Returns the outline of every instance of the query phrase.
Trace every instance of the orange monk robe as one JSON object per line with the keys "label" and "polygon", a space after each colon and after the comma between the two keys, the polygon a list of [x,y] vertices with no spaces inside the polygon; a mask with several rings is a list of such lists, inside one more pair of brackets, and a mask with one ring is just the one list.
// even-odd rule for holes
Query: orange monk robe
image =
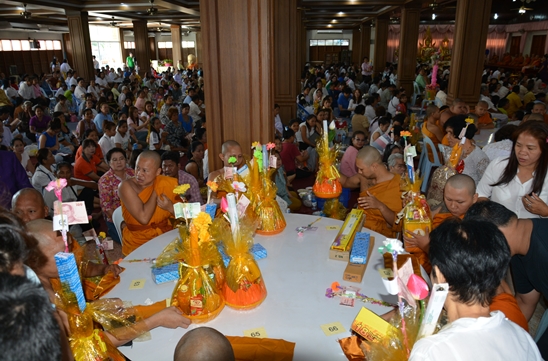
{"label": "orange monk robe", "polygon": [[[440,144],[440,140],[436,137],[436,135],[429,130],[428,130],[426,121],[424,122],[422,126],[422,134],[426,136],[432,140],[435,149],[438,154],[438,160],[440,155],[439,154],[438,145]],[[427,147],[429,160],[432,162],[434,161],[433,153],[430,147]]]}
{"label": "orange monk robe", "polygon": [[511,63],[512,61],[512,56],[509,54],[508,54],[504,56],[501,63],[505,65],[507,65]]}
{"label": "orange monk robe", "polygon": [[401,224],[395,224],[396,215],[402,210],[402,205],[400,185],[400,175],[394,175],[393,179],[374,185],[365,191],[360,193],[359,197],[364,197],[368,196],[368,192],[375,197],[392,211],[394,212],[395,216],[391,222],[392,228],[389,227],[380,210],[376,209],[370,209],[364,210],[366,218],[365,225],[363,226],[390,238],[394,238],[401,229]]}
{"label": "orange monk robe", "polygon": [[[407,251],[415,256],[425,271],[429,274],[431,273],[431,263],[430,265],[428,254],[418,247],[404,247]],[[432,229],[430,229],[430,233],[446,220],[455,217],[450,213],[439,213],[434,216],[432,223]],[[463,215],[459,217],[461,219],[465,216]]]}
{"label": "orange monk robe", "polygon": [[528,327],[528,323],[525,317],[520,309],[514,296],[510,294],[506,293],[502,293],[495,296],[492,301],[490,307],[490,311],[499,311],[503,312],[508,319],[513,322],[522,327],[525,331],[529,331]]}
{"label": "orange monk robe", "polygon": [[494,123],[490,113],[488,112],[485,113],[485,114],[478,118],[478,124],[483,124],[485,125]]}
{"label": "orange monk robe", "polygon": [[[122,253],[126,256],[140,246],[154,238],[168,231],[173,229],[169,221],[171,213],[157,206],[151,219],[148,224],[144,225],[140,224],[129,212],[122,201],[122,213],[126,226],[123,230],[122,235],[123,240],[122,245]],[[158,175],[153,184],[141,192],[138,196],[143,203],[146,203],[151,196],[154,190],[158,196],[163,194],[174,203],[178,202],[178,196],[173,193],[174,188],[178,186],[178,182],[176,178]]]}
{"label": "orange monk robe", "polygon": [[448,137],[448,136],[449,135],[445,134],[444,138],[443,138],[441,143],[444,145],[449,146]]}

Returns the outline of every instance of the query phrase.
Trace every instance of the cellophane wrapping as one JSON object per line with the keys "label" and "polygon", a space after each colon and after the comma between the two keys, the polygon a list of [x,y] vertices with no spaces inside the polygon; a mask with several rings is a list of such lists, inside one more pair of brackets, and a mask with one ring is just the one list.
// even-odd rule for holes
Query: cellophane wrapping
{"label": "cellophane wrapping", "polygon": [[206,212],[201,212],[189,225],[187,235],[182,234],[188,241],[188,247],[185,247],[182,254],[185,262],[179,262],[179,271],[180,277],[174,289],[170,303],[181,310],[184,315],[196,323],[211,321],[221,312],[225,304],[221,291],[224,280],[224,265],[221,257],[209,234],[209,227],[211,223],[211,218]]}
{"label": "cellophane wrapping", "polygon": [[405,232],[416,233],[422,235],[426,235],[426,226],[431,230],[431,215],[430,208],[424,196],[420,192],[421,185],[423,180],[415,174],[415,182],[410,185],[410,189],[406,196],[407,203],[404,208],[403,213],[403,231]]}
{"label": "cellophane wrapping", "polygon": [[[218,185],[218,195],[221,196],[230,193],[238,194],[239,196],[244,195],[250,200],[250,205],[246,208],[245,216],[250,218],[257,219],[258,215],[255,211],[255,206],[258,202],[259,193],[262,187],[259,177],[255,177],[252,175],[253,169],[250,162],[245,162],[249,170],[246,174],[242,175],[236,173],[233,179],[226,179],[223,173],[215,179]],[[246,187],[246,192],[236,192],[233,186],[233,181],[243,182]]]}
{"label": "cellophane wrapping", "polygon": [[334,198],[326,201],[323,208],[323,212],[327,217],[340,220],[345,220],[347,212],[347,210],[342,203],[341,204],[338,198]]}
{"label": "cellophane wrapping", "polygon": [[[275,184],[272,180],[272,175],[276,172],[276,168],[270,168],[263,173],[259,173],[261,189],[257,196],[255,212],[258,216],[259,224],[257,229],[257,233],[263,235],[274,235],[282,232],[286,226],[285,218],[276,199],[277,188]],[[251,174],[255,174],[253,171]]]}
{"label": "cellophane wrapping", "polygon": [[186,230],[186,226],[180,223],[177,227],[180,237],[176,238],[165,247],[157,257],[155,261],[154,268],[160,268],[165,266],[183,261],[184,244],[182,235],[188,233]]}
{"label": "cellophane wrapping", "polygon": [[340,176],[339,172],[336,166],[337,155],[339,151],[339,147],[336,143],[330,150],[328,140],[323,136],[318,139],[316,148],[319,158],[319,167],[313,189],[314,192],[317,197],[329,199],[330,198],[338,198],[342,192],[342,186],[339,180]]}
{"label": "cellophane wrapping", "polygon": [[211,229],[211,234],[213,238],[224,242],[226,254],[231,258],[226,271],[226,281],[223,286],[222,291],[226,304],[230,307],[238,309],[251,309],[261,304],[267,296],[267,291],[259,267],[250,251],[253,244],[253,236],[254,232],[257,227],[253,219],[243,218],[239,220],[239,231],[236,236],[233,236],[230,224],[224,218],[216,218],[213,222]]}
{"label": "cellophane wrapping", "polygon": [[[464,163],[462,159],[462,148],[460,142],[452,148],[449,156],[446,160],[445,165],[440,167],[434,171],[427,194],[427,199],[431,208],[437,208],[443,201],[443,190],[448,179],[454,175],[462,173],[464,167]],[[445,147],[449,149],[451,148]]]}

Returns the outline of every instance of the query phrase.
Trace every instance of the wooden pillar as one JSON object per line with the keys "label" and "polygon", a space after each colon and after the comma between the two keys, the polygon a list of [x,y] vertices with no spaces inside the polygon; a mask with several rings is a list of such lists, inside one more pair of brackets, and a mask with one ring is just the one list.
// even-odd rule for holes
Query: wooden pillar
{"label": "wooden pillar", "polygon": [[364,57],[370,57],[371,34],[371,27],[369,22],[367,23],[362,23],[360,27],[361,43],[361,52],[359,62],[360,66]]}
{"label": "wooden pillar", "polygon": [[[196,56],[199,68],[203,68],[202,53],[203,55],[202,38],[202,34],[199,30],[197,33],[196,31],[195,55]],[[182,61],[186,61],[186,58],[185,60]]]}
{"label": "wooden pillar", "polygon": [[388,31],[389,21],[389,16],[382,15],[376,19],[375,32],[375,48],[373,65],[375,74],[383,72],[386,66],[387,52]]}
{"label": "wooden pillar", "polygon": [[305,63],[306,63],[306,53],[308,48],[306,41],[306,27],[304,23],[303,18],[304,11],[298,8],[297,13],[297,32],[296,36],[297,42],[297,77],[299,78],[299,82],[298,95],[301,91],[301,78]]}
{"label": "wooden pillar", "polygon": [[452,103],[453,99],[459,98],[469,105],[475,105],[480,97],[480,90],[481,76],[483,69],[483,60],[485,56],[486,42],[488,31],[490,9],[491,11],[492,0],[459,0],[456,4],[457,6],[455,24],[455,30],[451,64],[451,71],[448,90],[448,96],[447,100],[448,104]]}
{"label": "wooden pillar", "polygon": [[139,75],[142,75],[149,70],[151,57],[149,40],[148,39],[148,35],[147,20],[133,20],[133,27],[135,47],[135,53],[133,54],[137,61],[139,68]]}
{"label": "wooden pillar", "polygon": [[182,50],[182,45],[181,26],[179,25],[172,24],[170,28],[171,30],[172,52],[174,70],[178,69],[179,61],[181,61],[182,66],[184,69],[184,63],[185,59],[183,59]]}
{"label": "wooden pillar", "polygon": [[413,82],[416,77],[415,73],[417,61],[417,47],[419,30],[421,7],[421,2],[417,1],[414,1],[403,6],[401,12],[401,23],[399,57],[397,73],[399,85],[405,89],[407,95],[410,97],[413,92]]}
{"label": "wooden pillar", "polygon": [[79,77],[81,77],[88,81],[95,78],[95,73],[93,63],[89,29],[88,22],[88,13],[85,12],[66,10],[67,21],[69,29],[71,47],[72,49],[72,63],[69,63],[73,69],[77,71]]}
{"label": "wooden pillar", "polygon": [[[263,144],[274,140],[274,120],[273,115],[274,93],[274,50],[273,28],[274,22],[274,0],[233,0],[229,1],[207,0],[200,0],[200,15],[203,46],[203,61],[205,88],[205,99],[207,106],[209,163],[211,171],[223,167],[218,156],[221,152],[221,144],[227,140],[237,140],[241,145],[244,153],[249,154],[252,141],[259,141]],[[295,69],[295,64],[282,70]],[[289,54],[286,46],[285,53]]]}
{"label": "wooden pillar", "polygon": [[359,27],[357,27],[352,29],[352,62],[359,67],[361,63],[362,58],[361,57],[362,50],[361,48],[362,44],[361,37],[361,32]]}
{"label": "wooden pillar", "polygon": [[[296,66],[298,63],[298,53],[297,48],[298,40],[296,35],[300,24],[297,18],[297,0],[277,0],[272,1],[274,6],[273,27],[273,37],[274,45],[273,50],[274,61],[273,65],[274,75],[274,102],[280,106],[280,116],[283,122],[287,123],[296,116],[296,98],[300,91],[300,80],[298,70]],[[273,119],[273,115],[271,115],[269,121]]]}

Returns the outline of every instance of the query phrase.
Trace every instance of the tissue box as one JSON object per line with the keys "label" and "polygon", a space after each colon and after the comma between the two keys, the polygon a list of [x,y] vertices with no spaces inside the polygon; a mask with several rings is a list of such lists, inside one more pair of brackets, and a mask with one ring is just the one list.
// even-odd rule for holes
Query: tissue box
{"label": "tissue box", "polygon": [[350,263],[357,264],[366,264],[369,250],[370,234],[365,232],[358,232],[355,237],[350,255]]}
{"label": "tissue box", "polygon": [[[258,260],[263,259],[267,257],[267,250],[261,245],[257,243],[258,244],[254,244],[250,251],[253,255],[255,260]],[[218,246],[219,253],[221,254],[221,255],[226,268],[231,258],[227,255],[225,251],[224,245],[221,241]]]}
{"label": "tissue box", "polygon": [[172,264],[162,267],[156,268],[152,268],[152,279],[156,284],[160,284],[177,280],[179,279],[179,263],[174,263],[176,264]]}
{"label": "tissue box", "polygon": [[222,257],[225,267],[227,267],[229,262],[231,258],[227,255],[224,248],[224,245],[221,241],[218,245],[218,249],[220,254]]}
{"label": "tissue box", "polygon": [[70,289],[74,294],[78,303],[79,307],[82,312],[86,309],[86,302],[78,270],[75,259],[74,254],[70,253],[58,252],[54,257],[58,271],[60,280],[63,283],[67,283]]}

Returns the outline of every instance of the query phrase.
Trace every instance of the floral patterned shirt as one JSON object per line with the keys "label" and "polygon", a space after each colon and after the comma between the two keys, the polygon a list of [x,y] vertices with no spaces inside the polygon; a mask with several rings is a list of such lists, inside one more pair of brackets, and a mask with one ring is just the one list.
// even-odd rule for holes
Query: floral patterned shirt
{"label": "floral patterned shirt", "polygon": [[175,123],[174,122],[170,120],[167,124],[164,129],[168,134],[167,138],[167,142],[174,147],[182,147],[182,140],[183,140],[185,136],[185,132],[183,128],[179,122]]}
{"label": "floral patterned shirt", "polygon": [[[107,214],[111,211],[114,211],[117,207],[121,206],[121,203],[118,192],[118,187],[122,180],[122,179],[115,175],[111,168],[99,179],[98,183],[100,202],[101,209],[104,213],[105,220],[108,222],[113,222],[111,217]],[[126,177],[134,177],[134,170],[130,168],[126,168]]]}

